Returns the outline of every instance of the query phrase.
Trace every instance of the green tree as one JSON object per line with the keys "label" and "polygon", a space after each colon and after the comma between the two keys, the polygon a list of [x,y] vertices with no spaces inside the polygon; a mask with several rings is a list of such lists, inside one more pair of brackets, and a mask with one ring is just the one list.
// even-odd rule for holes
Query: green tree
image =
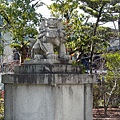
{"label": "green tree", "polygon": [[99,106],[103,106],[104,108],[104,116],[108,115],[107,114],[107,110],[109,106],[114,107],[119,107],[120,99],[119,101],[120,93],[120,70],[119,72],[120,64],[120,54],[119,52],[115,52],[113,53],[108,53],[103,55],[103,58],[104,56],[106,63],[105,61],[105,66],[107,70],[107,73],[106,74],[102,74],[98,76],[99,84],[94,85],[94,90],[93,99],[94,97],[93,103],[94,107],[99,108]]}
{"label": "green tree", "polygon": [[108,106],[113,99],[116,99],[117,101],[117,105],[120,101],[119,102],[120,92],[120,69],[119,71],[120,65],[120,53],[118,52],[114,52],[116,53],[109,53],[105,55],[106,61],[107,72],[106,77],[107,91],[108,89],[107,93],[108,97],[104,107],[105,107],[105,115],[108,107]]}
{"label": "green tree", "polygon": [[1,0],[0,9],[0,15],[2,16],[3,20],[3,27],[10,31],[12,35],[14,40],[16,40],[16,39],[20,41],[21,41],[27,36],[29,36],[37,34],[36,28],[35,27],[39,24],[40,20],[41,16],[42,18],[41,14],[36,13],[36,8],[41,5],[43,4],[38,2],[33,3],[33,1],[31,0],[16,0],[12,2],[6,2],[6,0]]}
{"label": "green tree", "polygon": [[[93,60],[93,56],[95,52],[96,42],[96,41],[100,41],[98,35],[97,36],[97,31],[99,27],[99,23],[102,22],[109,22],[117,20],[119,16],[117,15],[113,15],[112,12],[118,11],[118,6],[119,5],[115,6],[117,4],[114,4],[114,7],[109,0],[105,1],[104,0],[100,1],[96,0],[80,0],[82,3],[79,8],[83,10],[90,15],[92,16],[90,17],[95,17],[96,19],[96,21],[93,26],[93,30],[92,33],[93,31],[92,39],[90,45],[91,49],[90,58],[90,66],[91,66],[92,66]],[[91,73],[92,73],[92,69],[91,69]],[[91,68],[92,68],[92,67],[89,67]]]}

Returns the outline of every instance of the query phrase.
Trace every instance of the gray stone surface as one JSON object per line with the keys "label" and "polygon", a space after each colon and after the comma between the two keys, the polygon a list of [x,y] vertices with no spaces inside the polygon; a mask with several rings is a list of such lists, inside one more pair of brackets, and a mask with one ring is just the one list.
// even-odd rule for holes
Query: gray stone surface
{"label": "gray stone surface", "polygon": [[15,66],[15,74],[37,74],[50,73],[57,74],[55,73],[66,74],[64,73],[68,74],[70,73],[77,74],[81,74],[83,69],[81,66],[74,66],[70,64],[53,64],[55,65],[47,64],[25,64],[21,66]]}
{"label": "gray stone surface", "polygon": [[[7,74],[2,76],[2,81],[5,85],[5,120],[92,120],[92,84],[95,83],[95,76],[93,75],[83,74],[79,74],[79,72],[75,68],[70,65],[56,65],[52,66],[48,65],[24,65],[20,67],[15,68],[17,69],[16,70],[15,74]],[[44,71],[43,67],[46,67],[52,70],[52,72],[48,72]],[[40,73],[37,73],[38,69],[42,69]],[[77,71],[72,73],[73,69]]]}
{"label": "gray stone surface", "polygon": [[78,85],[83,84],[87,84],[96,83],[95,76],[86,74],[81,75],[83,74],[43,74],[45,75],[41,74],[35,74],[37,75],[31,74],[13,74],[11,75],[3,75],[3,82],[6,83],[10,83],[25,84],[39,84],[43,85],[44,84],[53,85],[57,85],[61,84],[65,85],[72,84],[72,85],[76,84]]}

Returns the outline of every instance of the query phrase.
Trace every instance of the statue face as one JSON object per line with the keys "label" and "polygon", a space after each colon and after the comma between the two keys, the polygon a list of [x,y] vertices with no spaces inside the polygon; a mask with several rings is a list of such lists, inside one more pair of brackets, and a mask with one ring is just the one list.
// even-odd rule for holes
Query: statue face
{"label": "statue face", "polygon": [[59,28],[62,28],[63,30],[63,26],[62,19],[53,18],[49,18],[47,19],[43,18],[41,19],[41,23],[39,29],[40,30],[42,30],[47,27],[50,28],[57,28],[55,29]]}
{"label": "statue face", "polygon": [[55,18],[49,18],[47,21],[47,26],[51,28],[52,27],[53,28],[57,28],[58,26],[57,27],[58,20]]}

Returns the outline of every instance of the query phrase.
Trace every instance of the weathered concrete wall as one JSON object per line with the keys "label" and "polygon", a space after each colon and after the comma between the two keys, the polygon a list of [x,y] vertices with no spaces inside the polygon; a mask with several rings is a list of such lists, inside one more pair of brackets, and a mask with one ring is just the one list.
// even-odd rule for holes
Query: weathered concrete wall
{"label": "weathered concrete wall", "polygon": [[[92,120],[92,84],[95,83],[95,76],[86,74],[79,74],[79,72],[75,71],[72,74],[71,70],[75,68],[69,65],[65,67],[69,68],[70,69],[65,69],[67,74],[65,74],[64,69],[64,68],[58,65],[55,65],[51,67],[49,67],[45,65],[40,65],[44,68],[45,67],[48,69],[43,69],[42,71],[36,72],[35,71],[38,71],[36,65],[30,65],[32,66],[27,66],[17,67],[16,70],[15,74],[11,75],[4,75],[2,80],[5,85],[5,120]],[[34,73],[33,71],[32,67],[33,68],[34,68]],[[55,72],[52,70],[56,69]],[[75,69],[76,70],[79,68]]]}

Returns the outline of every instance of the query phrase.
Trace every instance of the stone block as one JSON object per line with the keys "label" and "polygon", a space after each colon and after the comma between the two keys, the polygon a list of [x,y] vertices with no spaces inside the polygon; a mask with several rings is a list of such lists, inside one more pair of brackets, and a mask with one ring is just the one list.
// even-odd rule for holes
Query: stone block
{"label": "stone block", "polygon": [[71,65],[64,65],[60,64],[50,65],[44,65],[38,64],[40,65],[23,65],[19,67],[16,67],[15,72],[14,74],[6,74],[2,76],[2,82],[4,83],[5,87],[5,120],[92,120],[92,86],[95,82],[96,84],[96,79],[95,75],[84,74],[80,74],[81,69],[78,67],[74,67]]}

